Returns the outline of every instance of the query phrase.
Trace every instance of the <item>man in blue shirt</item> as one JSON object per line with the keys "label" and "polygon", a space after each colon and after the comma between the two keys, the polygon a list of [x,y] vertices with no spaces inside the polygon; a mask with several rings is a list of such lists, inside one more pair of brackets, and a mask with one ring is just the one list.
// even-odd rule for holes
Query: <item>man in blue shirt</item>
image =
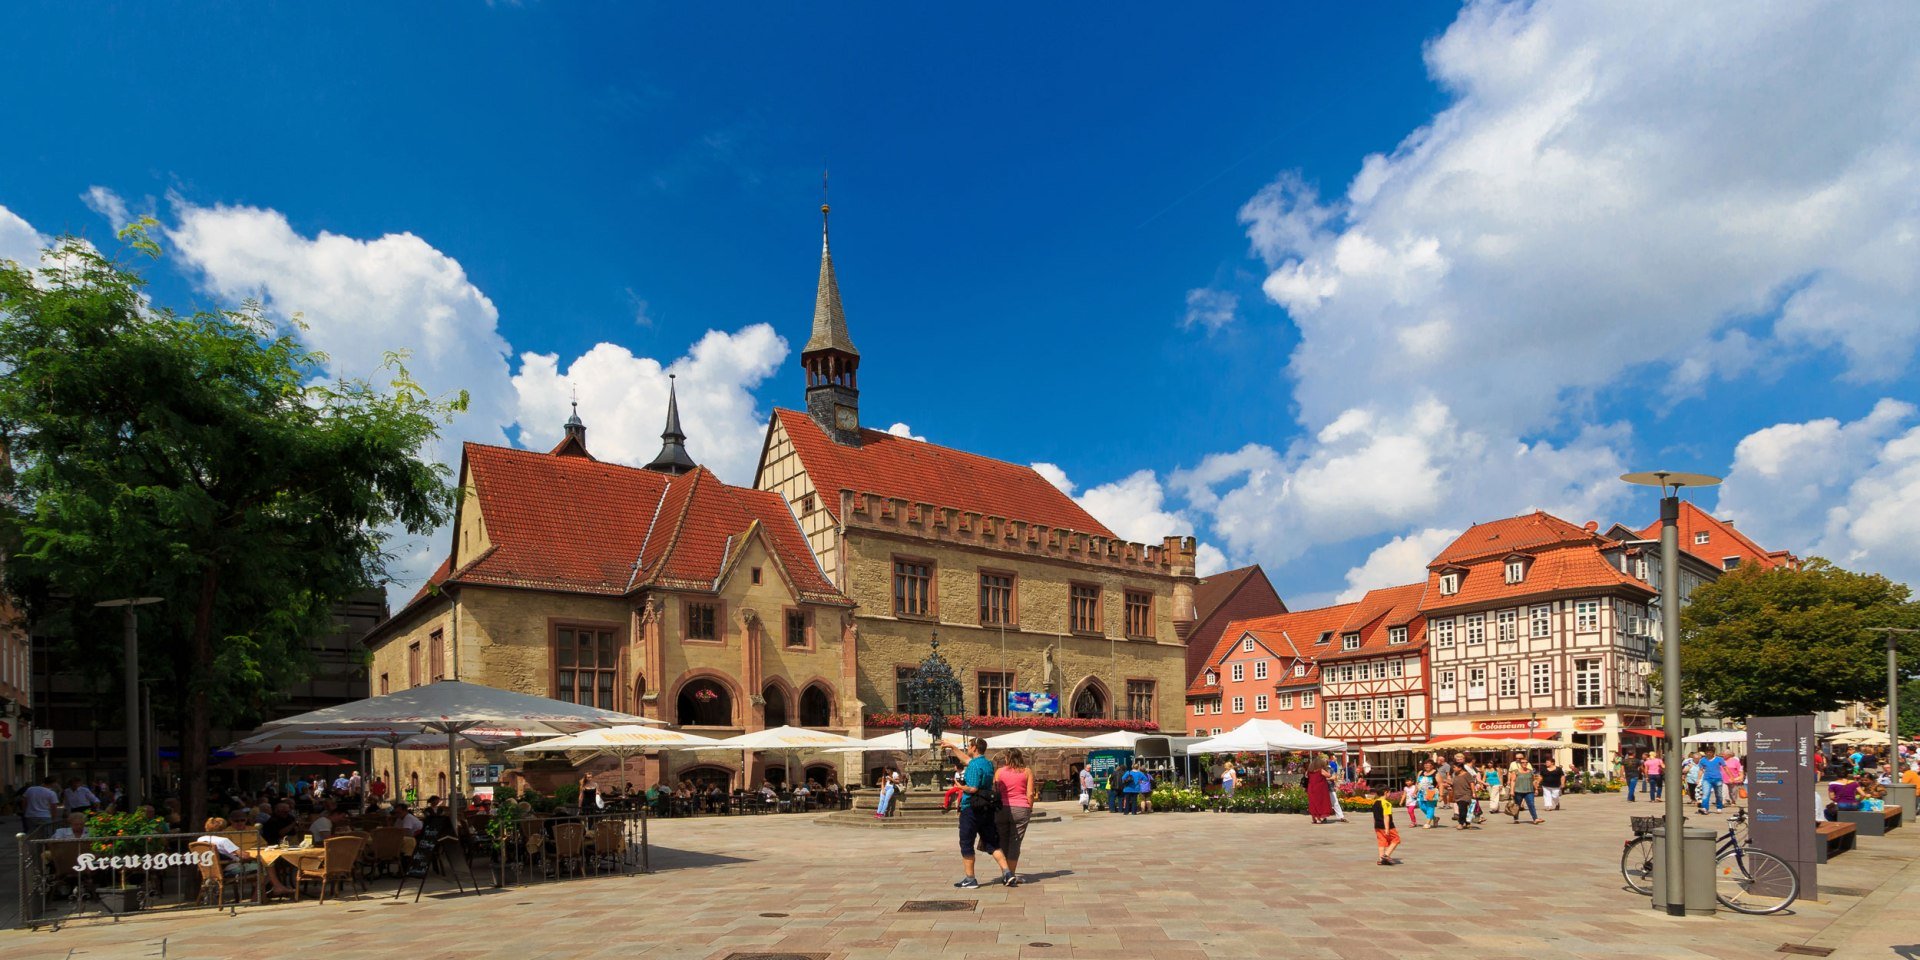
{"label": "man in blue shirt", "polygon": [[[984,739],[976,737],[968,741],[968,759],[962,775],[962,796],[959,815],[959,838],[964,877],[953,886],[967,889],[979,887],[975,874],[975,846],[991,855],[1002,871],[998,881],[1004,884],[1012,874],[1002,851],[995,817],[994,766],[984,755],[987,748]],[[958,746],[949,746],[957,754]]]}
{"label": "man in blue shirt", "polygon": [[1725,804],[1723,795],[1724,775],[1724,758],[1710,752],[1700,763],[1701,777],[1700,810],[1703,814],[1708,812],[1709,799],[1713,802],[1714,809],[1724,809]]}

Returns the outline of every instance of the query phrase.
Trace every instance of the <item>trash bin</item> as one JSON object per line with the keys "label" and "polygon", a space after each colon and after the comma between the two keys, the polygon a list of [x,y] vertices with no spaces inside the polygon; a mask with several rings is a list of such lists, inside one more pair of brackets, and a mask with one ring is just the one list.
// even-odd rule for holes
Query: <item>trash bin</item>
{"label": "trash bin", "polygon": [[[1685,877],[1682,887],[1686,916],[1712,916],[1717,908],[1714,866],[1717,836],[1711,829],[1683,827]],[[1668,905],[1666,866],[1666,827],[1654,828],[1653,878],[1652,904],[1655,909],[1666,910]]]}

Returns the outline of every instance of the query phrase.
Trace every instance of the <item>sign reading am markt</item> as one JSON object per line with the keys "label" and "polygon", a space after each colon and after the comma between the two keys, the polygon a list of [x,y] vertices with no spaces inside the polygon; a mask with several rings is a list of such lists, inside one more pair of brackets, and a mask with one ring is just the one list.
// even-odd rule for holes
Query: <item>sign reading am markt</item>
{"label": "sign reading am markt", "polygon": [[1823,842],[1815,833],[1816,776],[1813,761],[1817,743],[1811,715],[1751,718],[1747,726],[1748,748],[1747,780],[1751,845],[1786,860],[1799,877],[1801,898],[1818,899],[1816,844]]}

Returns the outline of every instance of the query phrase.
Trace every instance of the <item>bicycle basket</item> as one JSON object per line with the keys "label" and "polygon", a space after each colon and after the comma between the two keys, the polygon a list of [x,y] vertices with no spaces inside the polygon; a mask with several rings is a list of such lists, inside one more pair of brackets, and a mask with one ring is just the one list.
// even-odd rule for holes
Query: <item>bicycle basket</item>
{"label": "bicycle basket", "polygon": [[1664,817],[1650,816],[1635,816],[1630,818],[1633,830],[1637,833],[1642,834],[1650,833],[1655,829],[1664,825]]}

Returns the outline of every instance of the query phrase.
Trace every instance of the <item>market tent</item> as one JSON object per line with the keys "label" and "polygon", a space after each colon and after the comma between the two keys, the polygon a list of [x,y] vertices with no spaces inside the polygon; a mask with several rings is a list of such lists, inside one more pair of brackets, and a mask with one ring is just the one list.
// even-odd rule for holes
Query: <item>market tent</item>
{"label": "market tent", "polygon": [[1087,747],[1131,749],[1136,745],[1137,741],[1150,735],[1131,731],[1118,731],[1087,738],[1081,741]]}
{"label": "market tent", "polygon": [[1361,747],[1360,751],[1364,753],[1386,753],[1427,749],[1429,745],[1423,741],[1398,741],[1372,744]]}
{"label": "market tent", "polygon": [[1748,737],[1744,730],[1716,730],[1714,731],[1705,731],[1687,736],[1682,738],[1682,743],[1744,743]]}
{"label": "market tent", "polygon": [[1256,718],[1247,721],[1233,730],[1219,736],[1188,745],[1189,754],[1212,753],[1291,751],[1333,751],[1344,750],[1346,745],[1343,741],[1328,739],[1306,734],[1284,721]]}
{"label": "market tent", "polygon": [[1087,739],[1061,734],[1027,728],[986,739],[987,747],[994,749],[1006,749],[1010,748],[1031,749],[1085,748],[1090,744]]}
{"label": "market tent", "polygon": [[501,731],[514,737],[571,733],[593,728],[631,724],[660,724],[664,722],[568,702],[454,680],[442,680],[394,693],[324,708],[263,724],[263,729],[343,730],[376,729],[390,732],[437,733],[446,735],[450,785],[460,783],[457,755],[459,734],[478,728]]}
{"label": "market tent", "polygon": [[222,762],[215,767],[225,769],[257,767],[307,767],[352,766],[353,761],[326,753],[310,750],[243,754]]}
{"label": "market tent", "polygon": [[1844,732],[1830,735],[1825,738],[1831,743],[1846,744],[1866,744],[1881,745],[1890,741],[1887,733],[1882,731],[1860,730],[1851,730]]}
{"label": "market tent", "polygon": [[585,731],[546,739],[509,749],[509,753],[525,753],[591,751],[617,756],[623,756],[669,748],[719,748],[720,740],[663,728],[632,725],[626,725]]}
{"label": "market tent", "polygon": [[[861,745],[832,748],[827,752],[908,751],[924,750],[932,744],[932,736],[926,729],[912,728],[860,741]],[[959,734],[946,730],[941,737],[943,743],[963,747],[966,739]]]}

